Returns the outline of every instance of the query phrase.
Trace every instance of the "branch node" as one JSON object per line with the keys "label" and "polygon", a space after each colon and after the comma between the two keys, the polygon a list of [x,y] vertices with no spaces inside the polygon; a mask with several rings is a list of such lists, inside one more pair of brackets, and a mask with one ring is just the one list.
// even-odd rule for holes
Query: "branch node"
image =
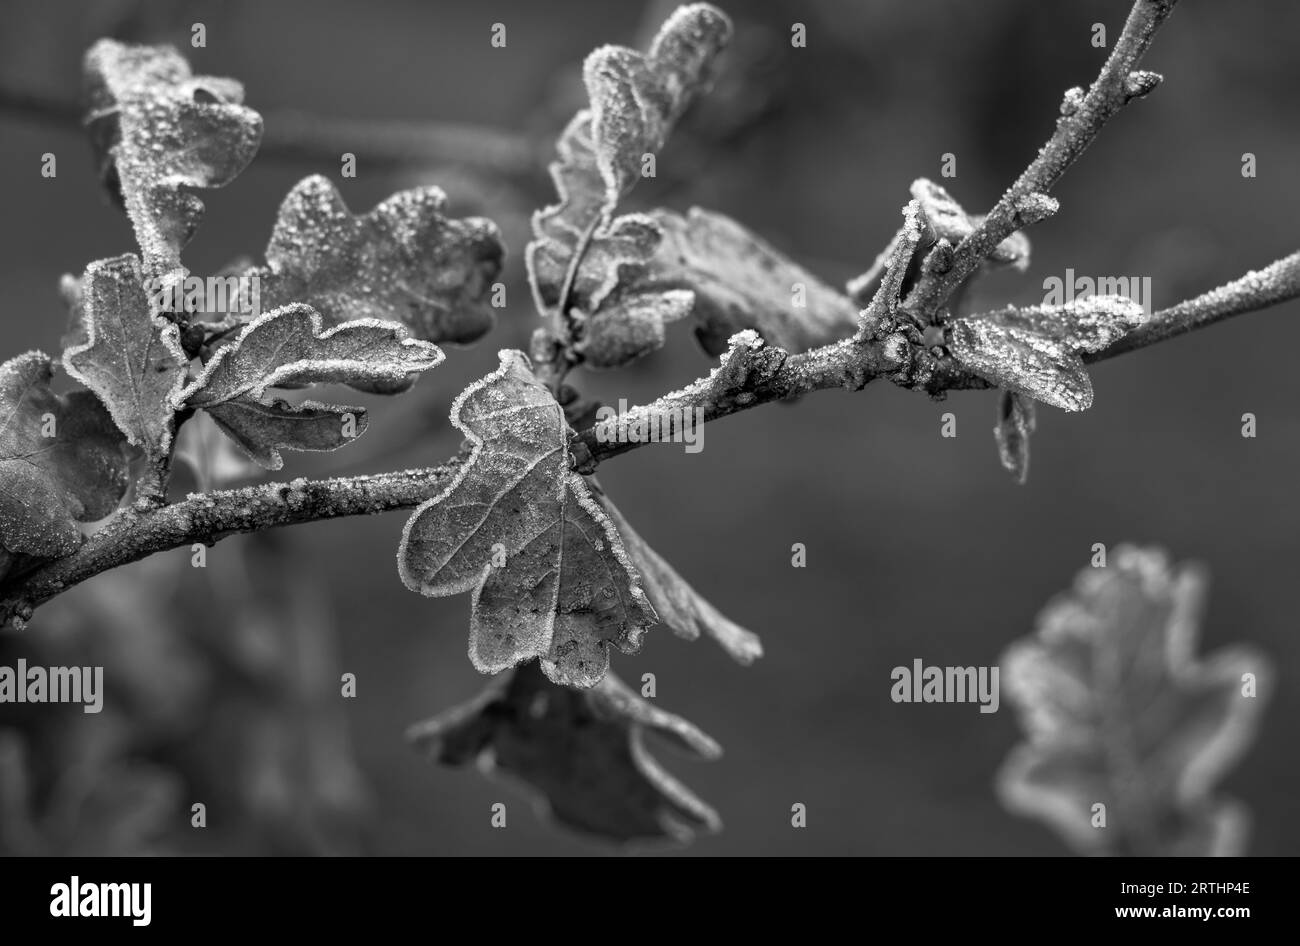
{"label": "branch node", "polygon": [[1145,70],[1137,70],[1128,74],[1124,83],[1124,89],[1126,101],[1144,97],[1155,89],[1163,80],[1163,76],[1157,73]]}

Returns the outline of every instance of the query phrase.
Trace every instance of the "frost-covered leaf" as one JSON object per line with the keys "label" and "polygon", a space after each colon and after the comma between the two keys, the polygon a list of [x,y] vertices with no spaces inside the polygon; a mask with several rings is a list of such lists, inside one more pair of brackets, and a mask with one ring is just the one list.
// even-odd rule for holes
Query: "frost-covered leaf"
{"label": "frost-covered leaf", "polygon": [[691,315],[694,303],[694,295],[688,291],[645,292],[620,293],[584,321],[580,340],[574,347],[584,357],[584,363],[593,368],[616,368],[661,348],[666,340],[665,325]]}
{"label": "frost-covered leaf", "polygon": [[1062,306],[1008,307],[1003,310],[953,320],[948,327],[948,346],[959,363],[994,384],[1069,411],[1085,410],[1092,405],[1093,396],[1091,383],[1080,354],[1099,352],[1147,321],[1143,307],[1123,296],[1091,296]]}
{"label": "frost-covered leaf", "polygon": [[[1149,855],[1220,855],[1241,853],[1245,839],[1244,810],[1214,795],[1215,786],[1252,741],[1273,676],[1267,659],[1245,647],[1225,648],[1204,659],[1195,654],[1206,581],[1196,568],[1171,565],[1161,551],[1123,546],[1114,550],[1106,567],[1082,569],[1070,592],[1053,601],[1039,617],[1037,634],[1012,646],[1001,660],[1007,693],[1018,708],[1029,741],[1012,752],[998,778],[1003,802],[1014,812],[1042,819],[1080,852]],[[1098,804],[1105,805],[1105,827],[1094,827]]]}
{"label": "frost-covered leaf", "polygon": [[722,749],[692,724],[641,699],[611,673],[591,690],[580,691],[554,685],[531,663],[494,682],[477,699],[412,728],[407,737],[439,763],[458,767],[475,760],[483,771],[519,785],[535,798],[541,813],[570,828],[616,843],[667,841],[685,844],[698,832],[714,833],[722,827],[717,813],[671,776],[647,750],[646,734],[654,734],[696,757],[715,760]]}
{"label": "frost-covered leaf", "polygon": [[262,315],[243,328],[239,336],[217,351],[199,377],[177,395],[176,404],[207,410],[217,424],[250,458],[267,469],[281,469],[283,462],[279,450],[322,451],[340,448],[360,436],[368,425],[364,408],[308,402],[296,407],[280,399],[266,400],[268,388],[341,382],[365,390],[399,390],[408,386],[412,377],[441,363],[444,354],[435,346],[409,337],[403,325],[371,319],[346,322],[325,330],[320,315],[307,305],[292,304]]}
{"label": "frost-covered leaf", "polygon": [[560,201],[533,216],[534,238],[525,253],[536,306],[544,313],[563,307],[578,325],[574,346],[588,365],[598,368],[617,367],[662,346],[665,323],[684,317],[690,310],[690,300],[682,293],[641,285],[641,278],[663,241],[661,226],[649,216],[629,215],[610,219],[619,199],[640,177],[644,156],[661,147],[675,121],[694,98],[712,83],[713,61],[730,36],[730,23],[721,12],[703,3],[679,8],[665,23],[646,54],[610,45],[594,51],[585,62],[584,75],[592,107],[577,113],[557,143],[560,159],[550,167]]}
{"label": "frost-covered leaf", "polygon": [[396,385],[439,364],[444,356],[435,345],[410,338],[402,325],[373,319],[349,321],[325,330],[320,315],[307,305],[293,304],[265,313],[243,328],[238,337],[217,351],[198,378],[176,395],[175,404],[204,409],[244,395],[261,399],[269,387],[341,382],[352,386]]}
{"label": "frost-covered leaf", "polygon": [[1030,455],[1030,436],[1036,427],[1036,414],[1033,401],[1016,393],[1003,391],[999,400],[998,421],[994,431],[1002,466],[1014,475],[1019,483],[1024,484],[1027,479]]}
{"label": "frost-covered leaf", "polygon": [[653,215],[665,234],[646,282],[656,287],[693,291],[697,337],[711,356],[726,352],[728,339],[740,330],[755,329],[769,344],[797,353],[846,336],[856,323],[858,309],[849,298],[834,290],[735,221],[719,213],[693,208],[685,217],[662,209]]}
{"label": "frost-covered leaf", "polygon": [[330,180],[314,175],[298,183],[283,201],[267,250],[267,266],[248,273],[260,279],[261,304],[268,309],[300,301],[315,308],[329,326],[364,318],[401,322],[420,340],[464,344],[482,337],[495,323],[489,296],[501,270],[504,251],[496,225],[484,218],[453,219],[444,214],[445,194],[435,186],[399,191],[365,214],[353,216]]}
{"label": "frost-covered leaf", "polygon": [[177,326],[152,313],[143,286],[140,260],[132,254],[89,264],[81,284],[82,332],[84,341],[65,351],[63,360],[66,372],[98,395],[129,442],[141,447],[150,460],[167,456],[174,430],[173,399],[184,383],[189,360],[182,350]]}
{"label": "frost-covered leaf", "polygon": [[104,518],[116,508],[128,486],[129,460],[125,441],[96,397],[87,391],[58,396],[50,390],[54,362],[41,352],[30,352],[0,364],[0,544],[10,552],[50,558],[71,554],[82,540],[76,523]]}
{"label": "frost-covered leaf", "polygon": [[473,452],[448,490],[418,508],[406,526],[398,555],[399,572],[407,587],[433,597],[474,591],[469,655],[480,672],[494,673],[538,657],[548,677],[559,683],[590,688],[606,674],[610,645],[630,654],[638,649],[644,629],[658,622],[614,526],[594,498],[583,478],[571,470],[570,432],[561,406],[535,377],[521,352],[501,351],[499,369],[462,391],[453,406],[450,419],[473,445]]}
{"label": "frost-covered leaf", "polygon": [[[918,251],[924,242],[927,246],[936,242],[935,234],[919,202],[914,199],[903,208],[904,224],[877,262],[882,268],[870,298],[859,300],[866,306],[858,317],[859,338],[864,339],[874,334],[876,325],[882,317],[892,317],[896,311],[908,281],[912,276],[919,261]],[[849,287],[851,294],[862,287],[851,283]]]}
{"label": "frost-covered leaf", "polygon": [[324,404],[308,400],[296,406],[278,398],[265,402],[245,396],[240,396],[206,408],[215,424],[249,457],[264,469],[278,470],[284,467],[280,449],[320,452],[338,449],[360,436],[369,427],[365,408]]}
{"label": "frost-covered leaf", "polygon": [[134,228],[147,276],[170,284],[186,276],[179,254],[198,226],[204,210],[202,201],[182,188],[216,188],[231,182],[251,160],[261,139],[261,116],[243,105],[243,86],[231,79],[192,75],[188,63],[175,49],[165,46],[134,46],[106,39],[98,41],[86,54],[84,68],[89,104],[87,121],[100,161],[101,177],[111,194],[120,198]]}
{"label": "frost-covered leaf", "polygon": [[596,492],[597,499],[614,524],[623,541],[626,552],[640,576],[645,591],[660,620],[671,628],[678,636],[692,640],[698,639],[701,633],[712,638],[737,661],[747,665],[763,655],[762,645],[757,635],[730,620],[705,599],[690,585],[636,532],[603,492]]}
{"label": "frost-covered leaf", "polygon": [[583,76],[591,104],[591,132],[597,168],[605,184],[605,208],[612,208],[641,175],[643,155],[660,149],[673,125],[694,97],[712,85],[715,60],[731,37],[731,22],[719,9],[703,3],[680,7],[665,21],[646,54],[612,44],[593,51],[584,63]]}
{"label": "frost-covered leaf", "polygon": [[663,240],[663,232],[655,219],[638,213],[616,217],[609,226],[592,234],[571,282],[568,275],[573,249],[555,240],[539,240],[529,244],[527,260],[536,303],[542,312],[560,306],[566,287],[568,291],[568,310],[578,326],[574,347],[592,368],[616,368],[663,346],[666,324],[690,315],[695,300],[691,293],[646,284],[646,273]]}

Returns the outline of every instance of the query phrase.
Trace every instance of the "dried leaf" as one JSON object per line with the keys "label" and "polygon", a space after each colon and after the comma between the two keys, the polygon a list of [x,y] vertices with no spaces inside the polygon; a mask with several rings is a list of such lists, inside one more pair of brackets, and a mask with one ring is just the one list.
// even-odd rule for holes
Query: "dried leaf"
{"label": "dried leaf", "polygon": [[526,358],[519,352],[501,351],[499,369],[464,390],[453,405],[450,419],[473,445],[472,455],[447,491],[420,506],[406,525],[398,555],[399,571],[407,587],[433,597],[474,591],[469,655],[479,672],[494,673],[538,657],[548,677],[560,684],[590,688],[604,676],[609,664],[609,645],[631,654],[639,648],[643,629],[657,622],[615,529],[580,476],[571,470],[570,435],[561,406],[532,374]]}
{"label": "dried leaf", "polygon": [[402,325],[371,319],[349,321],[325,330],[320,316],[307,305],[293,304],[268,312],[247,325],[235,340],[218,350],[195,381],[183,389],[175,399],[177,407],[206,408],[246,395],[260,399],[269,388],[286,384],[340,383],[354,386],[404,383],[408,377],[438,365],[445,357],[435,345],[408,337]]}
{"label": "dried leaf", "polygon": [[396,193],[365,214],[353,216],[332,183],[320,175],[303,179],[284,199],[266,252],[267,266],[248,273],[260,279],[261,303],[269,309],[300,301],[318,310],[328,326],[364,318],[400,322],[424,342],[467,344],[484,335],[495,323],[489,296],[501,270],[504,252],[496,225],[485,218],[451,219],[444,214],[446,197],[438,187],[417,188]]}
{"label": "dried leaf", "polygon": [[58,396],[50,390],[54,362],[41,352],[30,352],[0,364],[0,544],[10,552],[50,558],[71,554],[82,539],[76,523],[98,520],[115,510],[127,488],[129,464],[125,441],[98,400],[87,391]]}
{"label": "dried leaf", "polygon": [[695,294],[694,314],[701,343],[711,356],[726,352],[728,339],[740,330],[755,329],[770,344],[795,354],[846,336],[856,324],[858,310],[852,301],[797,265],[740,224],[723,215],[694,207],[685,217],[666,210],[653,214],[665,235],[646,282],[655,288],[690,290]]}
{"label": "dried leaf", "polygon": [[701,633],[712,638],[731,656],[741,664],[748,665],[764,653],[757,635],[730,620],[706,600],[691,586],[636,532],[603,492],[596,492],[597,499],[614,524],[623,541],[626,552],[640,576],[647,596],[661,621],[671,627],[678,636],[692,640],[698,639]]}
{"label": "dried leaf", "polygon": [[712,85],[715,60],[731,37],[731,25],[724,13],[706,3],[679,7],[664,23],[646,55],[620,46],[604,46],[591,53],[584,62],[583,77],[591,103],[591,133],[597,168],[604,182],[606,211],[612,208],[640,177],[643,155],[661,148],[671,128],[696,95],[706,91]]}
{"label": "dried leaf", "polygon": [[189,360],[181,348],[177,326],[152,313],[142,285],[141,261],[131,254],[89,264],[82,282],[83,343],[65,350],[63,361],[68,374],[96,393],[130,443],[140,446],[151,462],[168,455],[174,431],[173,399],[184,384]]}
{"label": "dried leaf", "polygon": [[597,369],[619,367],[661,348],[666,340],[665,325],[689,316],[693,309],[695,298],[692,293],[684,291],[618,294],[584,322],[580,341],[574,347],[584,358],[584,364]]}
{"label": "dried leaf", "polygon": [[231,79],[192,75],[187,62],[174,48],[163,46],[133,46],[106,39],[98,41],[86,54],[84,68],[90,108],[87,120],[100,158],[101,176],[113,196],[119,196],[135,230],[147,276],[169,285],[186,276],[179,254],[198,226],[205,208],[201,200],[181,188],[213,188],[225,185],[240,173],[256,152],[262,132],[261,116],[242,105],[243,86]]}
{"label": "dried leaf", "polygon": [[[1029,739],[1009,757],[999,777],[999,792],[1010,810],[1044,820],[1080,852],[1155,855],[1219,855],[1241,853],[1245,838],[1241,809],[1214,796],[1215,785],[1252,741],[1273,676],[1268,660],[1247,648],[1226,648],[1203,660],[1194,654],[1203,608],[1206,580],[1196,568],[1172,566],[1161,551],[1123,546],[1113,551],[1108,567],[1082,569],[1072,591],[1052,602],[1039,617],[1037,635],[1014,645],[1002,658],[1006,685]],[[1096,804],[1105,804],[1106,827],[1093,827]],[[1258,696],[1245,695],[1245,674],[1253,674]]]}
{"label": "dried leaf", "polygon": [[1141,306],[1123,296],[1092,296],[1061,306],[1016,307],[953,320],[948,327],[948,346],[960,364],[996,385],[1069,411],[1085,410],[1092,405],[1093,394],[1091,383],[1080,354],[1099,352],[1145,322],[1147,317]]}
{"label": "dried leaf", "polygon": [[659,225],[650,217],[631,215],[610,219],[619,199],[639,178],[644,155],[661,147],[677,117],[712,81],[713,61],[730,36],[730,23],[721,12],[703,3],[679,8],[665,23],[646,54],[610,45],[592,52],[584,65],[584,77],[593,108],[577,113],[557,142],[560,159],[549,167],[561,200],[533,215],[534,238],[525,251],[529,277],[538,310],[546,314],[563,306],[579,327],[573,344],[592,368],[615,368],[662,346],[665,322],[681,318],[690,310],[684,295],[640,286],[639,281],[663,240]]}
{"label": "dried leaf", "polygon": [[695,757],[716,759],[722,748],[688,721],[654,707],[627,688],[611,672],[591,690],[579,691],[553,685],[531,663],[492,683],[487,691],[471,702],[412,728],[407,737],[441,764],[459,766],[475,759],[484,771],[515,782],[534,796],[542,813],[563,825],[617,843],[656,841],[688,842],[699,831],[713,833],[721,829],[719,815],[664,770],[645,748],[646,733],[658,734]]}
{"label": "dried leaf", "polygon": [[1023,484],[1027,481],[1030,453],[1030,436],[1036,427],[1036,415],[1033,401],[1016,393],[1003,391],[999,399],[998,422],[994,430],[1002,466],[1014,475],[1018,483]]}
{"label": "dried leaf", "polygon": [[318,452],[335,450],[353,441],[368,429],[368,419],[364,408],[324,404],[308,400],[296,406],[280,399],[264,402],[241,396],[206,408],[212,420],[248,457],[265,469],[278,470],[284,467],[280,449]]}

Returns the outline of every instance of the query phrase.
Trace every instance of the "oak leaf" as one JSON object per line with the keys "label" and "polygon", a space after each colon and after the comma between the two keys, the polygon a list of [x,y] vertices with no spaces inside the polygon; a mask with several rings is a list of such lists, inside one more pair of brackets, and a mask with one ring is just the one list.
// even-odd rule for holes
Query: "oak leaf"
{"label": "oak leaf", "polygon": [[534,797],[541,812],[555,821],[598,838],[623,844],[663,841],[686,843],[698,832],[714,833],[722,828],[718,814],[675,779],[648,753],[647,736],[655,735],[697,758],[717,759],[722,748],[692,724],[641,699],[611,673],[592,689],[580,691],[554,685],[531,663],[492,683],[479,698],[410,729],[407,737],[440,764],[459,766],[475,760],[483,771],[519,784]]}
{"label": "oak leaf", "polygon": [[550,680],[570,686],[591,687],[604,676],[609,665],[608,647],[635,653],[645,629],[657,621],[617,531],[581,476],[571,470],[570,431],[561,406],[535,377],[521,352],[501,351],[499,369],[464,390],[452,406],[451,421],[472,443],[472,454],[446,491],[418,507],[406,526],[398,554],[399,573],[407,587],[433,597],[474,592],[469,656],[479,671],[492,674],[537,657]]}
{"label": "oak leaf", "polygon": [[[1208,856],[1241,853],[1245,839],[1244,813],[1239,805],[1215,796],[1214,787],[1252,741],[1273,678],[1269,661],[1249,648],[1231,646],[1202,659],[1194,653],[1205,598],[1205,576],[1195,567],[1172,565],[1159,550],[1122,546],[1112,551],[1106,567],[1082,569],[1071,590],[1051,603],[1040,615],[1036,635],[1013,645],[1001,660],[1008,695],[1018,709],[1029,740],[1011,753],[997,782],[1004,803],[1015,812],[1042,819],[1077,850],[1087,853]],[[1097,826],[1098,805],[1104,805],[1105,827]]]}
{"label": "oak leaf", "polygon": [[121,434],[94,394],[82,391],[60,396],[50,389],[54,363],[42,352],[30,352],[0,364],[0,545],[9,552],[48,558],[64,556],[78,549],[82,537],[76,523],[95,521],[115,511],[128,486],[129,454]]}

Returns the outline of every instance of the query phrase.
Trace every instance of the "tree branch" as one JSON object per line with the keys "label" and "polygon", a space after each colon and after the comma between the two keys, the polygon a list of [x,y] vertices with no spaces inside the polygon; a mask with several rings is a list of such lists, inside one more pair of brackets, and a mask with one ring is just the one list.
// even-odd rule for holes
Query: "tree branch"
{"label": "tree branch", "polygon": [[35,607],[92,576],[141,559],[155,553],[197,543],[210,545],[227,536],[338,517],[375,514],[414,507],[444,490],[468,455],[463,453],[439,466],[377,475],[311,481],[303,479],[189,496],[186,500],[151,509],[128,508],[119,512],[72,555],[42,564],[0,582],[0,623],[22,628]]}
{"label": "tree branch", "polygon": [[[1043,195],[1091,142],[1102,125],[1131,99],[1148,93],[1160,77],[1133,70],[1177,0],[1136,0],[1119,41],[1087,95],[1071,89],[1055,134],[989,214],[951,253],[951,266],[922,265],[920,277],[896,312],[893,303],[912,252],[894,262],[853,337],[795,354],[765,344],[752,330],[736,336],[718,369],[681,390],[585,429],[573,441],[574,468],[586,475],[600,463],[648,442],[641,431],[654,429],[662,440],[683,433],[684,425],[715,420],[760,404],[835,387],[858,390],[877,377],[940,398],[952,390],[990,387],[989,382],[965,369],[941,347],[931,347],[915,320],[916,312],[933,313],[1005,237],[1035,221]],[[369,476],[268,484],[195,496],[163,507],[123,509],[74,554],[12,573],[0,581],[0,622],[21,627],[36,606],[90,577],[158,552],[198,543],[211,544],[228,535],[326,519],[412,508],[442,491],[468,457],[464,452],[438,467]],[[1300,252],[1200,296],[1155,314],[1147,325],[1087,360],[1098,361],[1300,295]],[[532,353],[540,376],[553,376],[557,392],[566,366],[556,364],[558,340],[544,330],[534,337]]]}
{"label": "tree branch", "polygon": [[[418,120],[336,118],[298,111],[268,112],[264,117],[264,131],[258,154],[271,160],[337,163],[344,152],[355,152],[376,164],[399,167],[435,164],[454,164],[518,179],[538,178],[548,150],[527,135],[487,126]],[[83,109],[78,103],[0,86],[0,115],[47,124],[82,136]]]}
{"label": "tree branch", "polygon": [[1261,270],[1249,272],[1237,279],[1194,298],[1155,313],[1146,324],[1103,351],[1085,358],[1086,361],[1098,361],[1141,348],[1214,323],[1233,316],[1259,310],[1300,296],[1300,252],[1296,252],[1275,262]]}
{"label": "tree branch", "polygon": [[992,210],[955,249],[951,266],[944,271],[927,267],[902,306],[928,323],[954,290],[969,277],[1005,238],[1044,216],[1034,211],[1048,192],[1092,142],[1104,125],[1132,100],[1147,95],[1162,79],[1155,73],[1135,71],[1157,31],[1170,14],[1178,0],[1137,0],[1111,53],[1086,95],[1076,88],[1067,91],[1055,131],[1023,173],[1002,196]]}

